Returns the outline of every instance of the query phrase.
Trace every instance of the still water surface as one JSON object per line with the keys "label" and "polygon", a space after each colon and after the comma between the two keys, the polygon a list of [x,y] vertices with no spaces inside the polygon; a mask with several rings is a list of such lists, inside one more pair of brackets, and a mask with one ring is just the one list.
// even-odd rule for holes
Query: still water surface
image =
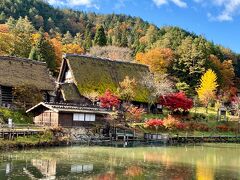
{"label": "still water surface", "polygon": [[0,180],[11,179],[11,180],[40,179],[94,179],[98,180],[123,179],[147,179],[151,180],[158,179],[164,179],[168,180],[173,179],[181,180],[190,179],[204,180],[221,179],[225,180],[232,179],[240,179],[240,145],[234,144],[205,144],[200,146],[160,147],[146,147],[124,148],[102,147],[83,147],[79,146],[29,150],[23,151],[6,152],[0,154]]}

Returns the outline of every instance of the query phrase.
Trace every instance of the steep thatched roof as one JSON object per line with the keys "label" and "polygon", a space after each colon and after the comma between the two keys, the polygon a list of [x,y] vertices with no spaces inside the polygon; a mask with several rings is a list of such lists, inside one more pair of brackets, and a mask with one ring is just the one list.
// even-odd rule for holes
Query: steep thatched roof
{"label": "steep thatched roof", "polygon": [[76,102],[80,101],[81,97],[76,86],[74,85],[76,84],[70,83],[66,83],[61,85],[61,89],[63,97],[64,100],[67,101],[71,102],[78,101]]}
{"label": "steep thatched roof", "polygon": [[54,90],[55,84],[54,86],[54,81],[50,76],[47,68],[46,63],[35,61],[30,60],[28,59],[20,58],[5,56],[0,56],[0,85],[6,86],[15,87],[23,85],[33,85],[37,87],[42,90]]}
{"label": "steep thatched roof", "polygon": [[143,102],[147,102],[148,91],[140,82],[142,78],[149,70],[147,66],[139,64],[127,62],[117,61],[80,55],[66,55],[63,60],[61,71],[59,77],[59,83],[64,76],[64,67],[66,64],[71,71],[74,79],[74,83],[75,83],[78,89],[81,94],[89,92],[95,91],[102,95],[106,90],[106,89],[110,89],[111,91],[116,92],[119,86],[119,82],[122,82],[125,78],[127,76],[136,80],[138,84],[138,88],[136,90],[136,95],[133,101]]}

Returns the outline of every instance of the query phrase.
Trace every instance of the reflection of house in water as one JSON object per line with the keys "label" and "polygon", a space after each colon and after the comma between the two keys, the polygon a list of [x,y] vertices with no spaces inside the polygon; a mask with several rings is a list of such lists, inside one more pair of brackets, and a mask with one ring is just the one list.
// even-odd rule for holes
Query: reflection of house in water
{"label": "reflection of house in water", "polygon": [[56,172],[56,168],[57,164],[56,160],[52,160],[38,159],[32,159],[32,165],[36,167],[42,174],[44,176],[49,179],[55,179]]}
{"label": "reflection of house in water", "polygon": [[6,174],[9,174],[11,171],[11,165],[12,164],[8,163],[6,165]]}
{"label": "reflection of house in water", "polygon": [[74,173],[89,172],[93,171],[93,164],[89,164],[87,165],[71,165],[71,172]]}
{"label": "reflection of house in water", "polygon": [[41,173],[45,178],[50,179],[55,179],[57,174],[60,170],[62,174],[63,173],[77,173],[92,172],[93,170],[93,164],[77,164],[69,166],[67,164],[67,168],[65,167],[64,169],[68,169],[68,171],[66,172],[62,171],[61,167],[57,165],[57,161],[52,159],[53,160],[39,159],[34,159],[30,162],[32,162],[32,165],[36,167]]}

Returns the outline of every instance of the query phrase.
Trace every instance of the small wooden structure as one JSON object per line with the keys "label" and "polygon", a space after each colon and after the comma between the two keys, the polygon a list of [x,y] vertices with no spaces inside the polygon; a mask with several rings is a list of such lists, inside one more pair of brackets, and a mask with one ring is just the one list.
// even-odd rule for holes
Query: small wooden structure
{"label": "small wooden structure", "polygon": [[45,132],[42,130],[22,130],[6,129],[0,129],[0,138],[11,140],[18,137],[22,136],[26,136],[39,134],[43,134]]}
{"label": "small wooden structure", "polygon": [[41,102],[35,106],[25,112],[30,113],[34,114],[34,123],[38,125],[51,126],[71,127],[92,126],[98,124],[102,124],[102,125],[106,123],[105,119],[107,115],[111,113],[111,111],[98,107],[92,107],[81,105],[71,104],[61,103],[57,104],[47,103]]}
{"label": "small wooden structure", "polygon": [[222,106],[218,109],[218,112],[217,121],[221,121],[222,120],[226,121],[227,119],[226,115],[227,111],[226,107]]}
{"label": "small wooden structure", "polygon": [[6,56],[0,56],[0,106],[9,107],[11,107],[14,101],[13,90],[15,87],[22,86],[34,86],[41,90],[42,93],[46,101],[50,100],[51,94],[50,96],[50,91],[54,91],[55,87],[54,81],[52,77],[50,76],[46,63],[42,62],[34,61],[29,59]]}

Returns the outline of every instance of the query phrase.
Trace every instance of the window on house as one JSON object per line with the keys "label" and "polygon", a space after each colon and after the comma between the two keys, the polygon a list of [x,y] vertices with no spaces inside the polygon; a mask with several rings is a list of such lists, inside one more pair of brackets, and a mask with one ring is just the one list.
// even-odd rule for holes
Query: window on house
{"label": "window on house", "polygon": [[86,114],[85,117],[85,121],[95,121],[95,114]]}
{"label": "window on house", "polygon": [[88,114],[78,113],[74,113],[73,116],[73,121],[95,121],[95,114]]}
{"label": "window on house", "polygon": [[80,113],[74,113],[73,116],[73,121],[84,121],[84,114]]}

